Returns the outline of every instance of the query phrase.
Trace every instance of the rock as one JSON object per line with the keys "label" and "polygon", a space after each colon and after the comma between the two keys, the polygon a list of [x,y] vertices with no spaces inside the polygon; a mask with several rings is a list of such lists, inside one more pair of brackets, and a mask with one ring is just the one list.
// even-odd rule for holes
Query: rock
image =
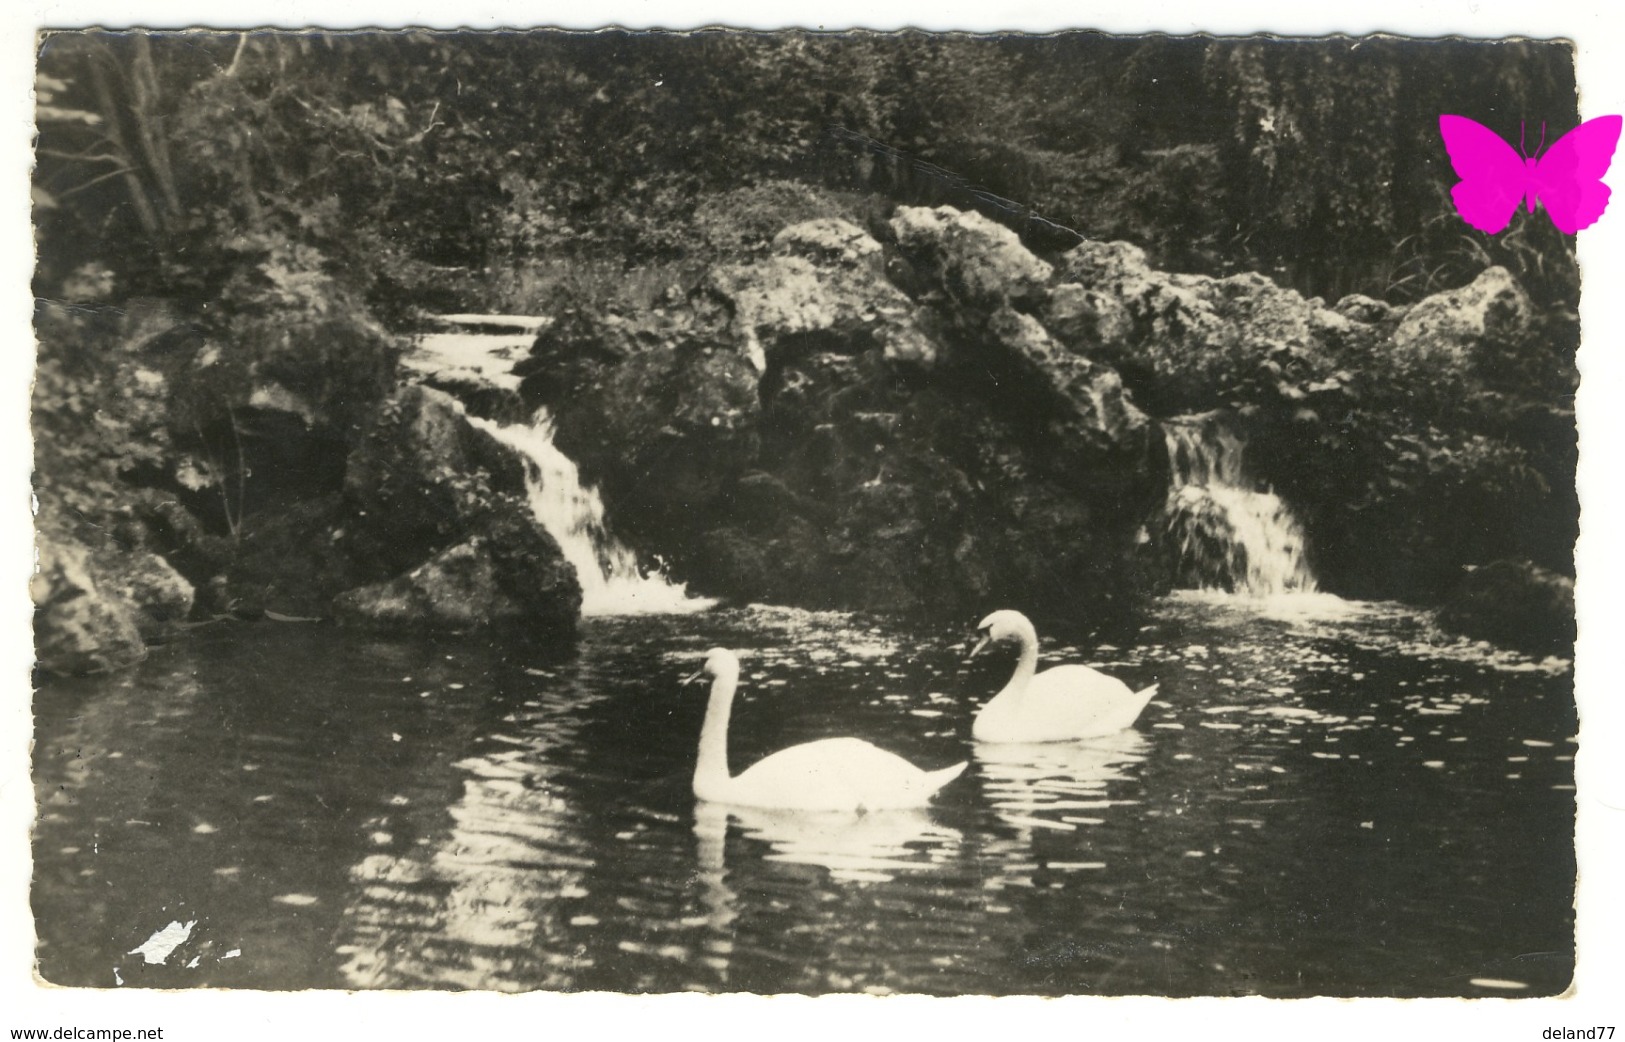
{"label": "rock", "polygon": [[1405,310],[1361,294],[1349,294],[1340,299],[1331,309],[1338,314],[1353,321],[1369,324],[1378,324],[1395,320],[1404,314]]}
{"label": "rock", "polygon": [[289,502],[274,514],[256,519],[236,541],[220,539],[220,572],[203,583],[200,591],[210,613],[257,619],[269,611],[291,616],[327,618],[332,615],[335,595],[354,586],[382,578],[387,574],[367,552],[357,552],[357,541],[351,538],[358,529],[358,520],[339,493],[314,499]]}
{"label": "rock", "polygon": [[673,317],[660,308],[628,317],[613,311],[589,312],[580,308],[571,308],[562,313],[557,321],[538,331],[528,354],[514,363],[511,373],[520,379],[520,392],[527,400],[538,396],[535,378],[567,367],[614,364],[626,361],[647,350],[650,344],[666,341],[679,335],[682,328],[691,323],[691,316]]}
{"label": "rock", "polygon": [[697,541],[705,564],[703,575],[709,595],[740,603],[770,603],[816,608],[832,607],[845,603],[831,595],[832,577],[827,570],[829,560],[827,543],[817,528],[803,518],[791,517],[772,533],[750,533],[737,526],[722,526],[703,533]]}
{"label": "rock", "polygon": [[341,622],[397,632],[428,631],[465,631],[518,622],[526,616],[524,606],[504,592],[498,580],[497,564],[481,539],[476,538],[446,550],[394,580],[350,590],[340,595],[333,604]]}
{"label": "rock", "polygon": [[1054,287],[1044,304],[1039,316],[1048,331],[1060,342],[1075,352],[1089,354],[1099,349],[1102,344],[1123,344],[1131,334],[1131,319],[1125,307],[1115,298],[1076,283],[1065,283]]}
{"label": "rock", "polygon": [[[758,602],[773,603],[779,600],[775,595],[784,585],[785,571],[781,555],[776,553],[768,541],[751,535],[734,526],[722,526],[702,532],[696,540],[698,553],[707,563],[703,579],[709,595],[742,603]],[[803,604],[800,600],[780,603]]]}
{"label": "rock", "polygon": [[690,552],[703,525],[694,508],[719,496],[756,456],[763,375],[746,357],[729,312],[712,293],[701,293],[679,310],[631,317],[579,314],[540,335],[526,381],[526,395],[548,407],[556,421],[555,445],[577,463],[583,481],[600,489],[617,536],[635,549],[671,557]]}
{"label": "rock", "polygon": [[468,537],[469,519],[479,512],[483,499],[492,492],[525,493],[525,466],[514,451],[471,424],[461,406],[446,393],[410,384],[385,402],[347,461],[343,483],[345,496],[359,522],[357,528],[371,536],[380,567],[390,575],[420,564],[426,557]]}
{"label": "rock", "polygon": [[39,538],[39,570],[31,579],[31,591],[36,608],[34,620],[36,660],[40,669],[57,674],[84,675],[122,669],[140,662],[146,654],[135,609],[129,602],[100,588],[91,569],[89,550],[43,534]]}
{"label": "rock", "polygon": [[471,519],[470,530],[484,535],[484,546],[497,567],[497,583],[501,591],[523,608],[525,624],[549,632],[572,633],[581,612],[582,592],[574,567],[565,559],[557,543],[535,517],[527,498],[508,494],[495,494],[482,505],[482,510]]}
{"label": "rock", "polygon": [[889,223],[900,250],[921,273],[965,308],[992,310],[1005,305],[1034,306],[1044,299],[1053,268],[1029,252],[1014,232],[975,212],[962,212],[945,206],[934,209],[900,207]]}
{"label": "rock", "polygon": [[1312,309],[1309,317],[1310,329],[1317,341],[1329,347],[1334,354],[1345,357],[1351,352],[1369,352],[1374,349],[1380,334],[1377,326],[1346,315],[1336,310],[1317,307]]}
{"label": "rock", "polygon": [[117,545],[158,555],[195,587],[205,582],[223,568],[230,555],[223,553],[219,538],[210,536],[196,516],[173,495],[152,489],[133,489],[125,505],[117,512],[112,534]]}
{"label": "rock", "polygon": [[1524,561],[1500,560],[1468,571],[1440,609],[1438,619],[1440,625],[1452,631],[1535,654],[1572,654],[1577,629],[1573,579]]}
{"label": "rock", "polygon": [[247,404],[251,407],[267,411],[278,411],[295,415],[308,427],[316,425],[318,419],[315,407],[302,396],[294,393],[279,383],[272,381],[268,381],[251,389]]}
{"label": "rock", "polygon": [[786,227],[772,239],[773,252],[782,256],[805,258],[820,267],[838,267],[864,270],[871,275],[880,275],[884,261],[882,247],[870,235],[848,221],[832,218],[819,218]]}
{"label": "rock", "polygon": [[[646,402],[649,395],[684,406],[684,423],[697,422],[703,427],[737,429],[749,426],[757,409],[756,388],[761,372],[748,360],[726,300],[709,293],[675,311],[656,310],[632,316],[574,311],[538,335],[530,357],[514,367],[525,378],[521,389],[526,399],[547,406],[558,420],[560,434],[566,437],[577,425],[569,421],[576,416],[593,417],[592,422],[620,433],[624,424],[642,425],[648,418],[646,408],[621,411],[599,409],[602,403],[623,398]],[[626,440],[654,438],[662,424],[625,427]]]}
{"label": "rock", "polygon": [[346,300],[346,293],[330,282],[322,291],[334,294],[327,308],[317,311],[238,316],[230,325],[228,346],[223,352],[223,366],[229,373],[247,359],[246,371],[227,381],[228,389],[241,377],[247,377],[247,400],[242,400],[240,386],[219,404],[250,405],[256,397],[276,411],[288,411],[314,430],[348,433],[371,413],[378,403],[392,391],[398,377],[401,343],[373,320],[366,306]]}
{"label": "rock", "polygon": [[1523,332],[1533,317],[1530,299],[1505,268],[1492,267],[1485,270],[1467,287],[1430,296],[1412,307],[1393,332],[1392,349],[1403,358],[1413,359],[1416,363],[1461,368],[1473,362],[1485,341],[1514,339]]}
{"label": "rock", "polygon": [[1086,287],[1099,297],[1093,307],[1108,319],[1096,323],[1098,344],[1090,354],[1120,369],[1138,393],[1151,400],[1157,413],[1193,412],[1225,405],[1246,381],[1258,378],[1271,357],[1288,354],[1310,369],[1331,369],[1331,360],[1321,335],[1332,322],[1343,332],[1340,318],[1256,272],[1222,278],[1162,272],[1149,267],[1144,251],[1127,243],[1086,241],[1063,255],[1059,277]]}
{"label": "rock", "polygon": [[747,531],[761,533],[775,533],[793,520],[810,512],[810,508],[803,498],[793,492],[776,476],[759,470],[744,474],[730,491],[724,494],[729,502],[729,512]]}
{"label": "rock", "polygon": [[789,353],[815,350],[856,354],[878,343],[890,344],[896,360],[927,363],[935,356],[928,342],[909,323],[915,305],[881,276],[881,248],[869,235],[847,222],[825,218],[785,228],[774,240],[775,256],[751,264],[727,265],[712,269],[705,286],[727,304],[740,351],[760,373]]}
{"label": "rock", "polygon": [[75,674],[103,672],[131,665],[145,657],[147,644],[171,638],[191,614],[195,589],[165,559],[145,549],[121,550],[111,546],[91,550],[64,535],[42,532],[38,537],[40,567],[31,584],[36,606],[36,643],[41,667],[52,672]]}
{"label": "rock", "polygon": [[131,609],[139,631],[145,641],[158,641],[171,636],[188,617],[193,607],[194,587],[163,558],[146,551],[104,550],[91,555],[90,564],[97,586],[104,594],[121,600]]}
{"label": "rock", "polygon": [[786,336],[816,338],[829,349],[837,346],[863,330],[862,316],[842,307],[843,301],[827,288],[815,266],[801,257],[789,257],[713,270],[708,287],[730,303],[742,346],[742,353],[758,373],[767,370],[768,358],[763,337],[776,341]]}
{"label": "rock", "polygon": [[888,363],[901,368],[930,369],[937,362],[939,351],[935,339],[924,332],[922,328],[923,323],[917,319],[914,323],[893,327],[885,331],[883,338],[883,357]]}
{"label": "rock", "polygon": [[996,381],[1001,368],[1009,373],[1017,395],[1035,412],[1049,411],[1053,416],[1052,429],[1055,436],[1075,448],[1144,450],[1148,419],[1126,397],[1119,375],[1110,368],[1064,350],[1035,318],[1001,307],[989,320],[989,329],[1002,353],[1002,366],[991,370]]}

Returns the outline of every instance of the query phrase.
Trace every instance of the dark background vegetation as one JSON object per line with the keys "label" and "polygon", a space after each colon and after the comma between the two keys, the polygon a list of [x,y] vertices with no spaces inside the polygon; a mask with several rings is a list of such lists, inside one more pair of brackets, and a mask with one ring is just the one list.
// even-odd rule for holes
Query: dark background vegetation
{"label": "dark background vegetation", "polygon": [[[1159,268],[1217,274],[1258,270],[1307,295],[1415,299],[1493,262],[1513,264],[1540,300],[1574,302],[1572,253],[1547,222],[1522,222],[1499,238],[1470,233],[1449,208],[1451,175],[1436,132],[1438,113],[1459,112],[1510,136],[1525,121],[1561,130],[1576,122],[1572,54],[1564,43],[1368,40],[1287,41],[1149,37],[700,33],[53,34],[42,39],[39,172],[42,296],[87,260],[112,268],[125,291],[232,304],[277,272],[336,274],[377,305],[422,265],[479,270],[521,259],[608,257],[629,265],[690,254],[693,222],[712,195],[778,177],[837,185],[851,181],[853,148],[832,130],[865,137],[1089,237],[1137,242]],[[903,169],[885,186],[897,197],[953,194],[926,170]]]}
{"label": "dark background vegetation", "polygon": [[[884,218],[900,203],[978,208],[1049,257],[1085,238],[1130,240],[1160,269],[1222,276],[1252,270],[1328,303],[1356,293],[1399,307],[1470,282],[1489,265],[1505,265],[1532,299],[1538,319],[1461,371],[1355,352],[1328,366],[1284,351],[1268,358],[1186,359],[1187,382],[1122,367],[1126,385],[1154,416],[1223,406],[1243,411],[1269,445],[1264,475],[1309,517],[1331,585],[1352,594],[1437,597],[1464,565],[1511,557],[1570,574],[1575,529],[1573,393],[1579,283],[1573,247],[1539,211],[1488,237],[1456,217],[1436,116],[1459,112],[1510,137],[1544,122],[1547,140],[1578,122],[1571,48],[1560,42],[1111,38],[1085,33],[1031,35],[606,33],[50,33],[40,39],[36,208],[40,353],[36,408],[42,525],[64,525],[85,541],[112,539],[133,490],[176,483],[163,457],[194,457],[189,503],[212,531],[236,535],[245,517],[275,510],[275,466],[244,483],[237,406],[265,374],[327,405],[340,444],[390,383],[397,340],[423,310],[557,312],[574,307],[641,306],[719,257],[748,257],[788,222],[831,214],[852,218],[884,241]],[[212,345],[207,375],[166,372],[161,362],[178,337]],[[136,370],[155,368],[165,378],[159,395]],[[320,470],[320,461],[287,460],[285,471]]]}

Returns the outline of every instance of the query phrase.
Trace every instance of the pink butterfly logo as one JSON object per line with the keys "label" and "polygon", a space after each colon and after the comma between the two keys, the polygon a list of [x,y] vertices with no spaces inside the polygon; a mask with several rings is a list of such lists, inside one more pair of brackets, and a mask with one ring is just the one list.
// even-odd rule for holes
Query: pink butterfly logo
{"label": "pink butterfly logo", "polygon": [[1543,204],[1556,227],[1567,235],[1594,224],[1606,208],[1612,191],[1600,180],[1607,171],[1621,133],[1622,117],[1614,114],[1589,120],[1557,139],[1539,159],[1520,154],[1493,131],[1471,119],[1449,114],[1440,116],[1440,130],[1455,173],[1462,179],[1451,190],[1457,210],[1467,223],[1487,233],[1498,233],[1507,226],[1521,199],[1530,213],[1538,201]]}

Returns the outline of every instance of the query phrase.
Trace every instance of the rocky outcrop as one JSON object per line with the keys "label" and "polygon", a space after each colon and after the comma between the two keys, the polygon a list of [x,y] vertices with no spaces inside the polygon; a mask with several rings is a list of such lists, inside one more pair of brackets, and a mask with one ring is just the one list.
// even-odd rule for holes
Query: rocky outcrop
{"label": "rocky outcrop", "polygon": [[48,672],[70,675],[99,673],[123,668],[141,661],[147,653],[146,639],[168,636],[177,620],[184,619],[191,606],[192,588],[161,559],[149,554],[96,554],[61,537],[41,534],[38,543],[40,564],[30,586],[35,603],[35,637],[37,666]]}
{"label": "rocky outcrop", "polygon": [[[489,370],[460,357],[413,361],[400,388],[390,338],[337,308],[281,325],[262,316],[203,332],[163,308],[114,325],[116,378],[86,381],[66,369],[47,388],[71,404],[81,386],[130,386],[135,407],[122,428],[151,439],[97,460],[98,500],[129,482],[150,489],[92,523],[116,546],[146,554],[102,566],[53,560],[42,588],[47,607],[83,600],[77,615],[42,616],[41,643],[69,668],[110,668],[139,654],[128,632],[160,640],[188,610],[195,585],[209,614],[339,616],[353,624],[412,631],[526,624],[563,632],[580,610],[574,573],[526,503],[525,461],[468,417],[450,391],[480,414],[513,419],[545,404],[557,419],[557,444],[603,492],[617,534],[699,593],[746,600],[963,617],[997,604],[1102,623],[1132,621],[1132,606],[1158,584],[1143,527],[1166,500],[1168,459],[1149,417],[1230,408],[1248,437],[1257,473],[1304,517],[1328,589],[1368,596],[1433,596],[1466,565],[1521,555],[1561,568],[1561,539],[1535,553],[1521,535],[1574,512],[1549,491],[1573,485],[1562,388],[1496,414],[1494,396],[1527,384],[1548,357],[1524,351],[1534,321],[1527,296],[1498,268],[1464,288],[1403,308],[1352,296],[1329,308],[1252,273],[1219,278],[1158,272],[1129,244],[1085,242],[1045,261],[1006,228],[973,212],[905,207],[871,230],[827,216],[754,232],[646,310],[580,304],[538,327],[525,358]],[[1460,527],[1518,496],[1521,522],[1483,535]],[[79,503],[70,482],[41,498]],[[77,326],[60,335],[62,352],[83,339]]]}
{"label": "rocky outcrop", "polygon": [[[339,294],[281,314],[251,309],[217,317],[192,315],[169,303],[133,301],[120,308],[41,310],[41,376],[35,395],[40,522],[45,553],[36,586],[40,662],[46,669],[79,672],[117,668],[139,660],[146,644],[169,639],[194,611],[200,618],[332,617],[339,593],[417,581],[430,595],[400,601],[413,609],[371,612],[370,625],[418,630],[515,622],[558,633],[572,628],[581,598],[573,571],[528,508],[524,460],[474,424],[451,396],[419,386],[397,389],[397,341],[372,321],[360,304]],[[510,378],[506,397],[492,406],[518,412],[517,378]],[[469,571],[458,548],[478,547],[478,566]],[[511,339],[528,348],[530,336],[521,329]]]}
{"label": "rocky outcrop", "polygon": [[334,605],[341,621],[395,631],[473,630],[524,620],[524,606],[504,591],[497,564],[481,538],[475,538],[443,551],[401,576],[387,582],[356,588],[339,595]]}
{"label": "rocky outcrop", "polygon": [[1060,443],[1083,451],[1106,450],[1139,444],[1145,437],[1147,418],[1130,400],[1115,370],[1064,349],[1036,318],[1003,306],[993,313],[986,324],[989,341],[986,364],[988,374],[1039,410],[1051,412],[1050,426]]}
{"label": "rocky outcrop", "polygon": [[156,554],[139,550],[126,552],[107,550],[92,554],[91,567],[101,591],[123,602],[131,608],[139,632],[145,642],[159,642],[173,635],[189,617],[194,603],[194,588],[169,562]]}
{"label": "rocky outcrop", "polygon": [[1516,338],[1524,332],[1531,320],[1532,307],[1527,295],[1505,268],[1490,267],[1467,286],[1431,296],[1413,306],[1395,328],[1391,341],[1392,350],[1417,362],[1456,367],[1470,364],[1486,342]]}
{"label": "rocky outcrop", "polygon": [[1499,347],[1527,335],[1534,317],[1529,298],[1505,269],[1489,267],[1466,287],[1435,294],[1406,309],[1354,294],[1330,308],[1253,272],[1221,278],[1164,272],[1149,268],[1143,250],[1124,242],[1083,242],[1062,257],[1043,317],[1049,330],[1071,350],[1119,369],[1138,398],[1153,404],[1156,414],[1175,414],[1243,404],[1313,408],[1318,385],[1339,391],[1353,379],[1346,370],[1358,370],[1367,380],[1418,384],[1407,389],[1418,395],[1465,393],[1491,364]]}
{"label": "rocky outcrop", "polygon": [[1254,272],[1224,278],[1163,272],[1149,267],[1143,250],[1124,242],[1081,243],[1061,258],[1058,275],[1066,290],[1055,295],[1078,314],[1055,323],[1072,350],[1116,367],[1156,414],[1179,414],[1232,404],[1231,398],[1250,381],[1267,376],[1269,363],[1307,370],[1327,367],[1331,358],[1329,341],[1360,336],[1356,322]]}
{"label": "rocky outcrop", "polygon": [[731,314],[730,333],[748,361],[760,373],[768,369],[767,347],[805,352],[823,349],[850,354],[876,344],[892,358],[929,366],[935,357],[934,347],[913,327],[914,304],[881,277],[881,246],[857,227],[840,220],[822,219],[784,229],[772,242],[774,253],[763,261],[713,268],[707,287]]}
{"label": "rocky outcrop", "polygon": [[405,386],[381,405],[347,460],[343,482],[344,497],[356,516],[360,530],[350,536],[352,545],[368,544],[368,551],[386,571],[397,572],[421,562],[427,555],[460,541],[471,516],[478,512],[491,493],[523,494],[525,488],[523,462],[491,435],[471,424],[461,406],[446,393],[419,386]]}
{"label": "rocky outcrop", "polygon": [[695,592],[747,600],[957,617],[999,602],[1096,621],[1128,617],[1147,585],[1136,572],[1136,536],[1147,509],[1163,495],[1163,469],[1150,445],[1149,424],[1112,367],[1074,352],[1045,325],[1050,302],[1050,266],[1027,251],[1011,232],[977,215],[943,209],[898,211],[890,251],[853,224],[825,219],[791,225],[774,237],[768,258],[715,267],[688,301],[640,315],[575,313],[542,333],[526,370],[525,392],[558,417],[557,443],[601,489],[619,536],[647,553],[658,553]]}
{"label": "rocky outcrop", "polygon": [[[472,423],[455,400],[436,390],[409,384],[384,401],[340,465],[341,489],[321,495],[290,498],[271,511],[251,517],[238,538],[203,535],[179,523],[188,515],[161,497],[139,505],[124,530],[198,576],[206,615],[257,619],[267,615],[325,619],[334,616],[375,629],[414,632],[522,623],[551,634],[572,629],[581,597],[572,569],[532,513],[526,495],[525,462],[510,448]],[[109,553],[110,560],[130,561],[129,554]]]}
{"label": "rocky outcrop", "polygon": [[955,615],[998,600],[1099,619],[1159,584],[1142,525],[1164,505],[1167,452],[1148,418],[1225,409],[1235,417],[1258,479],[1299,515],[1325,588],[1362,596],[1433,598],[1462,565],[1505,555],[1534,523],[1505,527],[1500,540],[1457,530],[1497,502],[1537,519],[1568,508],[1537,488],[1570,484],[1559,450],[1545,460],[1514,444],[1521,420],[1475,414],[1486,388],[1516,386],[1530,320],[1528,299],[1496,268],[1470,286],[1405,308],[1353,295],[1330,307],[1250,272],[1222,278],[1157,271],[1128,243],[1081,242],[1049,264],[991,220],[949,209],[900,208],[879,241],[849,223],[826,219],[793,224],[774,236],[768,256],[714,267],[691,296],[642,314],[576,312],[542,335],[524,368],[526,396],[558,415],[558,443],[602,489],[618,531],[701,593],[811,605]]}
{"label": "rocky outcrop", "polygon": [[1403,316],[1404,310],[1384,301],[1380,301],[1363,294],[1349,294],[1340,299],[1331,310],[1353,321],[1370,324],[1376,324],[1396,321]]}
{"label": "rocky outcrop", "polygon": [[1049,264],[1030,253],[1014,232],[978,214],[942,207],[933,209],[902,207],[889,223],[900,252],[906,256],[925,283],[927,294],[943,293],[958,307],[991,311],[1007,304],[1034,306],[1046,299],[1053,270]]}

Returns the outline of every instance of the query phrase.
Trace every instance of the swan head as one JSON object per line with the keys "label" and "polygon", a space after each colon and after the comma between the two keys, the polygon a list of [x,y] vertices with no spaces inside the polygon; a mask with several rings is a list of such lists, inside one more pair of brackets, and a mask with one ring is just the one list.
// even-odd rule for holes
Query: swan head
{"label": "swan head", "polygon": [[980,639],[971,651],[972,658],[991,643],[1031,640],[1036,642],[1036,633],[1032,624],[1022,613],[1014,610],[1002,610],[991,613],[978,624],[977,630]]}
{"label": "swan head", "polygon": [[684,679],[681,683],[688,684],[698,681],[703,677],[719,678],[724,677],[737,678],[740,671],[739,660],[733,652],[724,648],[718,647],[710,650],[703,664],[699,670]]}

